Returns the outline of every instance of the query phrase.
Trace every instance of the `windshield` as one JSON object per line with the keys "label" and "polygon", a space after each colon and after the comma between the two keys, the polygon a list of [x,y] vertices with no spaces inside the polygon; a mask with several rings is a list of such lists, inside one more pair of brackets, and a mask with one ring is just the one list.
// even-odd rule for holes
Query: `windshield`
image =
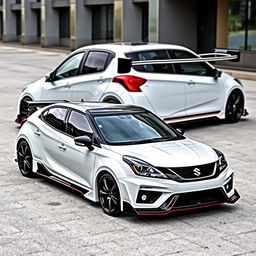
{"label": "windshield", "polygon": [[111,115],[95,116],[94,118],[99,131],[101,135],[108,144],[134,144],[154,142],[160,141],[175,140],[183,138],[184,137],[180,135],[158,118],[151,113],[143,112],[144,113],[123,114],[117,115],[115,114]]}

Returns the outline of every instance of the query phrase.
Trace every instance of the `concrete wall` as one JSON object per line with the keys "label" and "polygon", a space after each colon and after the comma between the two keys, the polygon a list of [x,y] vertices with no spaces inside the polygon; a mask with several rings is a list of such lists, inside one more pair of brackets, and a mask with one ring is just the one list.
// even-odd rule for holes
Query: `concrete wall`
{"label": "concrete wall", "polygon": [[21,18],[22,20],[22,31],[21,40],[22,44],[36,43],[38,42],[37,27],[37,17],[36,12],[31,9],[30,7],[32,2],[36,2],[36,0],[32,0],[28,1],[26,0],[22,0]]}
{"label": "concrete wall", "polygon": [[5,22],[4,21],[3,28],[3,41],[6,42],[17,41],[16,24],[16,14],[12,11],[11,10],[11,4],[15,4],[16,2],[16,0],[3,0],[3,18]]}
{"label": "concrete wall", "polygon": [[123,3],[123,20],[122,31],[123,29],[122,40],[125,41],[130,41],[132,42],[141,41],[142,37],[142,15],[141,8],[139,4],[135,4],[131,1],[124,0]]}
{"label": "concrete wall", "polygon": [[159,5],[159,42],[177,44],[186,46],[194,50],[197,50],[197,0],[192,0],[189,1],[185,0],[178,0],[180,1],[172,0],[160,0]]}

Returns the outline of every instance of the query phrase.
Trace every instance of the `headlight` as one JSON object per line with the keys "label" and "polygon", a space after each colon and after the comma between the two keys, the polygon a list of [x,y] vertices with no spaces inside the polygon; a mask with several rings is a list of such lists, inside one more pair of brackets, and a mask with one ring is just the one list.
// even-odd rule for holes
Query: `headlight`
{"label": "headlight", "polygon": [[129,165],[136,175],[144,176],[148,177],[159,178],[168,178],[166,175],[156,168],[148,163],[136,158],[129,156],[123,156],[123,161],[127,163]]}
{"label": "headlight", "polygon": [[221,172],[225,170],[227,168],[228,164],[223,153],[216,149],[213,150],[216,152],[216,153],[218,157],[218,163],[217,161],[219,171]]}

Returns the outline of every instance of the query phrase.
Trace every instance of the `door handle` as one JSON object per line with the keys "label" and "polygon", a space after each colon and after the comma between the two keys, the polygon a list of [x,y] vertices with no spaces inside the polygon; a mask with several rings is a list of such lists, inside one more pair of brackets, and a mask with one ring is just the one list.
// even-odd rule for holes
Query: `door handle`
{"label": "door handle", "polygon": [[69,82],[65,85],[65,88],[70,88],[71,86]]}
{"label": "door handle", "polygon": [[67,149],[65,145],[62,143],[58,145],[59,148],[64,151]]}
{"label": "door handle", "polygon": [[191,86],[191,87],[195,85],[195,82],[192,80],[190,80],[186,83]]}
{"label": "door handle", "polygon": [[38,129],[37,129],[33,132],[38,136],[42,135],[41,134],[40,130]]}

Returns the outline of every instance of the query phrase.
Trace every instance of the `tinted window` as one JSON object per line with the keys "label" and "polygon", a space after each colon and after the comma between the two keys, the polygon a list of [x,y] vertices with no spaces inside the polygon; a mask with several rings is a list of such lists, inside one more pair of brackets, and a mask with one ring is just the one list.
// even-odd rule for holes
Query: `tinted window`
{"label": "tinted window", "polygon": [[[205,63],[181,63],[179,64],[175,64],[176,69],[176,73],[180,74],[191,75],[195,75],[206,76],[210,74],[210,67]],[[198,57],[189,52],[177,50],[173,50],[174,57],[178,59],[194,58]]]}
{"label": "tinted window", "polygon": [[106,141],[111,144],[129,144],[144,143],[161,141],[170,140],[180,139],[180,136],[175,133],[171,128],[162,121],[150,113],[138,113],[134,114],[113,115],[103,116],[96,116],[95,120],[101,134]]}
{"label": "tinted window", "polygon": [[57,129],[61,131],[65,131],[65,118],[67,111],[67,109],[65,108],[51,108],[50,110],[49,108],[47,115],[44,117],[46,122],[50,125]]}
{"label": "tinted window", "polygon": [[70,58],[63,64],[59,67],[56,73],[55,78],[56,80],[60,80],[61,79],[70,77],[75,76],[78,74],[79,68],[80,63],[82,58],[84,54],[85,53],[80,53]]}
{"label": "tinted window", "polygon": [[105,70],[107,61],[108,59],[109,53],[103,52],[89,52],[88,56],[85,62],[83,69],[83,74],[87,74],[91,73],[100,72]]}
{"label": "tinted window", "polygon": [[[130,58],[134,61],[152,60],[169,59],[170,59],[170,56],[167,50],[149,50],[151,51],[147,51],[128,53],[127,52],[126,57]],[[145,65],[133,66],[134,69],[141,72],[145,72],[162,73],[174,73],[173,65],[171,64],[159,64],[155,65]]]}
{"label": "tinted window", "polygon": [[67,133],[75,137],[86,135],[88,135],[88,132],[91,132],[91,130],[85,115],[82,114],[75,111],[72,111],[69,118],[67,125]]}

